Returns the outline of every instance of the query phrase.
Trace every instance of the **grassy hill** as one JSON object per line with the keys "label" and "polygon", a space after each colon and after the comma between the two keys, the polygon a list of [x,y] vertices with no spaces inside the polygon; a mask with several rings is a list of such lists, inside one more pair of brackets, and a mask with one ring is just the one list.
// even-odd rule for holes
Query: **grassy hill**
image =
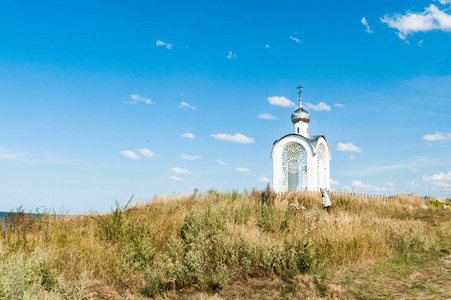
{"label": "grassy hill", "polygon": [[213,189],[206,194],[164,197],[157,197],[151,201],[133,206],[117,207],[108,214],[90,214],[82,216],[66,216],[47,214],[35,217],[19,213],[6,218],[0,240],[0,299],[141,299],[146,297],[192,299],[260,299],[323,298],[327,299],[410,298],[424,297],[441,299],[451,297],[451,287],[449,281],[451,274],[451,210],[442,210],[439,203],[425,200],[417,196],[399,195],[387,198],[350,194],[331,194],[332,206],[330,215],[322,211],[320,194],[314,193],[292,193],[277,195],[268,189],[263,191],[219,193]]}

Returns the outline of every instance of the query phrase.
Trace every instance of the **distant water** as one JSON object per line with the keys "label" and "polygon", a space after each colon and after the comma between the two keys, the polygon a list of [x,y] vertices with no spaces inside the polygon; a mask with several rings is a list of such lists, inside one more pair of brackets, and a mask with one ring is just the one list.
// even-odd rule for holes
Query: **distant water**
{"label": "distant water", "polygon": [[[6,216],[8,215],[10,216],[16,214],[16,212],[4,212],[0,211],[0,223],[3,228],[4,224],[4,221]],[[25,213],[25,214],[29,215],[31,214],[30,213]],[[31,215],[36,215],[38,214],[33,213]]]}

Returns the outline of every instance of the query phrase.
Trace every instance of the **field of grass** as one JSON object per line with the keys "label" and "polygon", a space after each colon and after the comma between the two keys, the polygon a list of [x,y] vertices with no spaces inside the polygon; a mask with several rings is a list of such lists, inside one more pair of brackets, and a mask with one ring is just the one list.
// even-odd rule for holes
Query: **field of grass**
{"label": "field of grass", "polygon": [[443,210],[434,202],[426,202],[418,196],[398,195],[391,199],[350,194],[331,194],[332,206],[330,215],[322,211],[320,194],[314,193],[299,193],[277,194],[267,189],[263,191],[219,193],[215,190],[183,196],[157,197],[151,201],[132,206],[117,206],[108,214],[89,214],[81,216],[64,216],[53,214],[43,214],[38,217],[19,213],[9,216],[5,221],[0,238],[0,299],[134,299],[157,298],[182,299],[377,299],[417,298],[434,299],[451,298],[451,210]]}

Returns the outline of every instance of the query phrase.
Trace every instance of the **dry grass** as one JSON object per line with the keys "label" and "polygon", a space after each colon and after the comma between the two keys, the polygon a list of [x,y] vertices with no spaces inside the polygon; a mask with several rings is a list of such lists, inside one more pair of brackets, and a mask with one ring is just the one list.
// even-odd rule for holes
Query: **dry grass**
{"label": "dry grass", "polygon": [[[6,220],[0,240],[1,263],[4,267],[0,276],[0,297],[25,299],[32,290],[49,298],[108,299],[159,297],[177,298],[181,296],[198,299],[247,298],[265,294],[266,298],[323,298],[338,299],[349,296],[339,284],[341,274],[359,266],[371,266],[377,261],[397,258],[406,260],[413,255],[450,247],[451,212],[442,210],[427,203],[417,196],[400,195],[392,198],[349,194],[331,194],[332,206],[331,214],[324,213],[321,208],[321,196],[316,193],[291,193],[277,195],[269,190],[246,193],[219,193],[211,189],[208,194],[198,194],[155,198],[151,201],[130,207],[117,206],[110,214],[99,215],[94,213],[81,216],[63,216],[44,214],[38,217],[20,214]],[[25,281],[22,288],[2,296],[1,287],[17,276],[9,266],[21,256]]]}

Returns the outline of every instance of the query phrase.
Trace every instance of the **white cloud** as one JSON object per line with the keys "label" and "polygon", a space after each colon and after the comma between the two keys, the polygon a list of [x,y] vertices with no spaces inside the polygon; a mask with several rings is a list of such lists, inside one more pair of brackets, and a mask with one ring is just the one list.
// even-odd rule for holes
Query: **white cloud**
{"label": "white cloud", "polygon": [[139,155],[138,155],[132,151],[128,150],[126,150],[119,152],[119,153],[129,158],[135,159],[139,159],[140,158]]}
{"label": "white cloud", "polygon": [[219,159],[217,160],[218,164],[225,165],[226,165],[228,164],[223,161]]}
{"label": "white cloud", "polygon": [[170,170],[175,174],[180,175],[193,175],[193,173],[187,169],[180,168],[176,167],[174,167]]}
{"label": "white cloud", "polygon": [[371,185],[369,184],[363,184],[361,181],[355,180],[352,183],[352,187],[357,188],[367,189],[371,188]]}
{"label": "white cloud", "polygon": [[[408,35],[418,32],[426,32],[436,30],[447,32],[451,31],[451,15],[444,11],[440,10],[437,6],[431,4],[422,12],[412,12],[408,11],[404,14],[395,14],[391,16],[386,15],[380,20],[384,23],[388,25],[388,27],[393,28],[398,30],[397,34],[400,39],[407,41],[406,39]],[[446,4],[449,2],[443,0],[442,4]]]}
{"label": "white cloud", "polygon": [[423,40],[421,40],[416,44],[421,47],[423,46]]}
{"label": "white cloud", "polygon": [[419,173],[421,171],[417,169],[412,167],[413,168],[410,168],[411,171],[415,173]]}
{"label": "white cloud", "polygon": [[351,155],[350,154],[349,159],[350,159],[354,160],[355,158],[355,156]]}
{"label": "white cloud", "polygon": [[305,105],[306,107],[316,111],[329,111],[331,110],[330,106],[323,102],[318,103],[320,104],[314,105],[310,103],[306,102]]}
{"label": "white cloud", "polygon": [[131,101],[123,101],[123,103],[132,104],[136,104],[136,103],[141,101],[147,104],[155,104],[155,102],[152,102],[150,98],[146,98],[136,94],[131,94],[130,97],[133,100]]}
{"label": "white cloud", "polygon": [[179,156],[183,159],[186,160],[194,160],[202,158],[202,156],[194,156],[183,153]]}
{"label": "white cloud", "polygon": [[437,0],[443,5],[451,4],[451,0]]}
{"label": "white cloud", "polygon": [[431,135],[425,135],[421,138],[424,140],[431,141],[433,141],[450,140],[451,138],[451,133],[445,133],[437,132],[436,130],[435,134]]}
{"label": "white cloud", "polygon": [[170,179],[171,179],[175,181],[184,181],[184,179],[183,178],[172,175],[171,174]]}
{"label": "white cloud", "polygon": [[228,59],[231,59],[236,57],[236,53],[235,55],[231,50],[227,56]]}
{"label": "white cloud", "polygon": [[177,107],[180,108],[185,108],[183,107],[189,108],[193,110],[196,110],[196,107],[194,106],[192,106],[185,102],[181,102],[179,106]]}
{"label": "white cloud", "polygon": [[333,186],[339,186],[339,181],[333,180],[334,179],[330,179],[330,184]]}
{"label": "white cloud", "polygon": [[333,105],[339,107],[344,107],[344,104],[341,104],[337,103]]}
{"label": "white cloud", "polygon": [[269,178],[265,177],[262,177],[258,180],[262,183],[269,183],[271,180]]}
{"label": "white cloud", "polygon": [[351,143],[343,144],[345,143],[338,143],[337,148],[338,151],[342,151],[359,152],[363,152],[361,151],[363,150],[356,146]]}
{"label": "white cloud", "polygon": [[276,118],[274,115],[267,113],[263,114],[260,114],[258,118],[261,119],[273,120],[277,120],[277,116]]}
{"label": "white cloud", "polygon": [[301,43],[303,42],[299,40],[299,39],[292,36],[290,36],[290,39],[296,42],[297,43]]}
{"label": "white cloud", "polygon": [[182,138],[186,138],[193,139],[196,137],[191,133],[185,133],[181,135]]}
{"label": "white cloud", "polygon": [[143,149],[139,149],[139,151],[142,156],[151,157],[158,156],[150,150],[146,148],[141,148]]}
{"label": "white cloud", "polygon": [[237,170],[235,171],[240,172],[250,172],[250,169],[242,167],[239,167],[235,169]]}
{"label": "white cloud", "polygon": [[267,45],[264,47],[268,48],[272,48],[268,45],[270,44],[265,44]]}
{"label": "white cloud", "polygon": [[254,139],[246,136],[239,133],[234,134],[236,135],[231,135],[223,133],[219,133],[217,134],[211,134],[211,136],[217,139],[231,142],[242,143],[247,144],[254,143]]}
{"label": "white cloud", "polygon": [[422,180],[428,182],[432,182],[433,185],[437,187],[446,188],[451,188],[451,171],[447,172],[449,173],[440,172],[440,173],[429,176],[428,174],[423,175]]}
{"label": "white cloud", "polygon": [[373,186],[370,184],[365,184],[360,181],[356,180],[355,179],[352,183],[352,187],[358,189],[364,190],[370,192],[387,192],[387,190],[386,188]]}
{"label": "white cloud", "polygon": [[364,16],[361,20],[362,24],[366,27],[366,30],[365,31],[369,33],[373,33],[373,31],[371,30],[365,17]]}
{"label": "white cloud", "polygon": [[170,49],[174,46],[172,44],[168,43],[158,40],[156,42],[156,46],[164,46],[168,49]]}
{"label": "white cloud", "polygon": [[267,98],[268,102],[272,105],[276,105],[284,107],[296,107],[296,105],[290,100],[282,96],[272,96]]}

